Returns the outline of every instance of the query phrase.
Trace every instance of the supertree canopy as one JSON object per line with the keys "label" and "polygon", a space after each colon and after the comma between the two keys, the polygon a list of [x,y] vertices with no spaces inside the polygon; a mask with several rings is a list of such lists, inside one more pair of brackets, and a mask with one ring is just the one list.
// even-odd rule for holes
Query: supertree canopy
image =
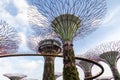
{"label": "supertree canopy", "polygon": [[[38,10],[43,16],[47,18],[49,25],[50,23],[53,29],[64,42],[66,39],[70,40],[77,36],[79,34],[80,36],[84,36],[90,32],[91,32],[97,28],[96,26],[100,23],[102,22],[102,18],[105,16],[106,10],[106,1],[104,0],[34,0],[33,2],[35,6],[36,6]],[[64,37],[66,36],[66,38],[62,38]],[[41,20],[43,18],[42,16]],[[70,33],[72,34],[67,34]]]}
{"label": "supertree canopy", "polygon": [[64,80],[79,80],[77,69],[75,63],[75,58],[74,54],[73,45],[72,43],[74,38],[76,37],[80,37],[84,36],[90,32],[91,32],[97,28],[96,26],[101,22],[103,17],[105,16],[106,10],[106,1],[104,0],[34,0],[33,3],[37,8],[40,13],[47,18],[49,26],[52,26],[50,27],[57,35],[57,37],[59,37],[63,43],[63,58],[64,56],[63,62],[64,60],[63,76]]}
{"label": "supertree canopy", "polygon": [[2,74],[11,80],[20,80],[28,76],[25,76],[27,75],[21,74],[9,73],[5,73],[7,74]]}
{"label": "supertree canopy", "polygon": [[6,22],[1,20],[0,23],[0,53],[15,53],[17,50],[19,46],[20,38],[17,34],[17,32],[12,28],[14,27],[12,27],[7,23]]}
{"label": "supertree canopy", "polygon": [[105,43],[98,46],[90,51],[91,52],[95,54],[98,54],[101,59],[101,61],[103,61],[108,64],[112,72],[113,76],[115,80],[119,80],[120,79],[120,75],[117,69],[117,61],[119,58],[120,52],[120,48],[119,44],[120,46],[120,41],[115,41],[113,42],[114,41],[107,43],[105,45]]}

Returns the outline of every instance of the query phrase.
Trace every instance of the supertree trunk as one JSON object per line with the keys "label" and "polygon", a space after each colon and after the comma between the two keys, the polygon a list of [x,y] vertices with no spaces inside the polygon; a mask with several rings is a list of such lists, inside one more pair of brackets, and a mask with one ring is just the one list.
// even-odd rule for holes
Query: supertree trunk
{"label": "supertree trunk", "polygon": [[75,57],[73,48],[72,44],[66,43],[68,44],[64,44],[63,47],[63,55],[64,59],[63,57],[64,62],[63,75],[63,79],[66,80],[80,80],[79,77],[79,76],[75,63]]}
{"label": "supertree trunk", "polygon": [[[85,78],[88,77],[92,77],[92,74],[90,70],[90,72],[88,71],[83,73],[85,73]],[[94,80],[92,79],[84,79],[87,80]]]}
{"label": "supertree trunk", "polygon": [[55,80],[55,77],[54,74],[55,76],[54,71],[54,58],[52,57],[44,57],[45,60],[44,67],[43,80]]}
{"label": "supertree trunk", "polygon": [[112,72],[113,76],[115,80],[120,80],[120,75],[117,69],[117,66],[115,64],[114,66],[110,66],[110,68]]}

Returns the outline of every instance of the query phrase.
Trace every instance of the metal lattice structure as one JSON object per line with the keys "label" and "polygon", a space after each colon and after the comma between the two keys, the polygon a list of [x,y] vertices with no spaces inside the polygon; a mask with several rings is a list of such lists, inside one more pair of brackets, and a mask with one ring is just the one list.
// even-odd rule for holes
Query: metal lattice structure
{"label": "metal lattice structure", "polygon": [[105,16],[106,8],[106,4],[105,0],[36,0],[32,2],[37,8],[40,13],[41,14],[45,17],[47,18],[48,22],[49,26],[51,26],[50,28],[55,32],[58,38],[60,38],[63,43],[63,53],[64,61],[63,76],[64,80],[79,80],[77,69],[75,65],[75,58],[74,54],[73,45],[72,43],[76,36],[77,37],[81,37],[86,35],[95,30],[96,30],[97,27],[96,26],[101,22],[103,17]]}
{"label": "metal lattice structure", "polygon": [[4,54],[5,53],[13,53],[17,52],[17,50],[19,46],[20,41],[20,37],[18,36],[16,31],[15,31],[13,27],[12,27],[6,22],[1,20],[0,23],[0,53]]}
{"label": "metal lattice structure", "polygon": [[[70,28],[71,33],[75,33],[71,36],[73,40],[73,36],[74,37],[78,36],[79,33],[80,36],[84,36],[90,32],[94,31],[97,27],[96,26],[102,22],[102,18],[105,16],[106,10],[106,1],[104,0],[45,0],[47,1],[41,0],[37,0],[33,1],[33,6],[34,4],[37,8],[36,9],[40,12],[39,14],[35,11],[37,13],[31,14],[29,12],[30,17],[33,16],[30,20],[34,18],[35,17],[39,19],[35,20],[35,21],[44,19],[43,21],[41,22],[42,21],[38,22],[42,24],[45,25],[45,23],[50,25],[53,21],[56,21],[58,26],[56,27],[60,32],[61,30],[63,34],[64,33],[66,32],[65,29],[67,30],[66,28]],[[67,16],[70,18],[68,20],[72,21],[76,20],[75,17],[79,19],[78,20],[80,23],[77,28],[76,28],[73,23],[73,25],[64,27],[65,25],[65,24],[63,25],[59,19],[57,19],[58,15],[63,21],[67,19]],[[58,33],[57,33],[59,37],[63,40],[63,38],[60,33],[59,35]],[[35,16],[40,16],[38,15],[43,15],[39,17],[39,18]],[[69,34],[67,34],[64,36],[69,36]],[[53,30],[56,30],[54,27]],[[63,16],[67,15],[66,17]],[[33,11],[32,9],[31,11]],[[46,20],[46,21],[44,21],[44,20]],[[43,25],[39,25],[41,26]],[[58,28],[59,26],[59,30]],[[49,21],[47,22],[46,22],[47,21]],[[61,29],[62,28],[64,29]]]}
{"label": "metal lattice structure", "polygon": [[2,74],[11,80],[20,80],[28,76],[21,74],[9,73],[5,73],[7,74]]}
{"label": "metal lattice structure", "polygon": [[113,41],[111,42],[102,44],[91,50],[88,51],[91,52],[91,53],[99,55],[99,56],[101,59],[101,61],[103,61],[108,64],[111,70],[115,80],[119,80],[120,79],[120,75],[117,69],[117,63],[116,65],[118,58],[119,60],[120,52],[120,48],[119,44],[120,46],[120,41]]}

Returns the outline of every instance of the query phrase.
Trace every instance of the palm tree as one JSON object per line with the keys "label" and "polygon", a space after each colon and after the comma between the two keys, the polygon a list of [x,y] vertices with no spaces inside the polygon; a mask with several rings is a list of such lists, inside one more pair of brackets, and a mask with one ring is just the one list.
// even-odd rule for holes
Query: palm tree
{"label": "palm tree", "polygon": [[20,38],[14,28],[9,25],[6,21],[1,20],[0,23],[0,52],[1,54],[8,53],[13,53],[17,52],[18,47],[19,49]]}
{"label": "palm tree", "polygon": [[[33,5],[35,5],[40,13],[41,14],[48,20],[48,24],[52,24],[51,25],[50,29],[51,28],[61,40],[63,44],[63,55],[64,59],[63,60],[64,64],[63,71],[63,76],[64,80],[79,80],[79,77],[77,69],[75,63],[75,57],[73,47],[73,38],[74,40],[76,36],[80,37],[84,36],[95,30],[96,30],[97,27],[93,27],[99,24],[102,20],[100,20],[104,17],[106,10],[106,4],[105,0],[70,0],[35,0],[34,2],[33,0]],[[79,33],[79,36],[78,35]]]}
{"label": "palm tree", "polygon": [[[85,78],[92,77],[92,68],[94,64],[93,63],[90,63],[85,61],[80,61],[80,60],[77,60],[76,63],[77,66],[81,67],[83,70],[85,75]],[[84,55],[79,55],[82,56],[83,58],[86,58],[91,60],[96,61],[98,62],[100,59],[97,54],[94,54],[88,51],[86,53],[84,53]],[[90,80],[90,79],[86,79],[86,80]],[[92,79],[91,79],[92,80]]]}
{"label": "palm tree", "polygon": [[22,74],[18,74],[8,73],[6,74],[2,74],[11,80],[20,80],[28,76]]}
{"label": "palm tree", "polygon": [[102,44],[91,50],[91,52],[98,54],[101,59],[101,61],[102,61],[106,62],[109,66],[112,72],[113,76],[115,80],[120,80],[120,75],[117,69],[117,61],[119,58],[120,49],[119,44],[120,46],[120,41],[113,41],[108,43]]}
{"label": "palm tree", "polygon": [[[61,47],[60,49],[61,44],[57,41],[52,39],[48,39],[41,41],[39,44],[38,51],[42,54],[57,54],[61,52]],[[55,57],[45,56],[44,57],[45,60],[44,67],[43,80],[55,80],[54,67],[54,61]]]}

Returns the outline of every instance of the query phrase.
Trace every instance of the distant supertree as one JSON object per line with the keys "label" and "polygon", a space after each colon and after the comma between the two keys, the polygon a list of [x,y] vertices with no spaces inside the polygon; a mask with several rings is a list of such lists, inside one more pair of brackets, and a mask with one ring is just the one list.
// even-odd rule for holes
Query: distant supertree
{"label": "distant supertree", "polygon": [[20,80],[28,76],[21,74],[17,74],[13,73],[15,74],[11,73],[5,73],[7,74],[2,74],[11,80]]}
{"label": "distant supertree", "polygon": [[102,44],[91,50],[89,51],[94,54],[99,54],[99,56],[101,59],[101,61],[103,61],[108,64],[112,72],[113,76],[115,80],[120,80],[120,75],[117,69],[117,60],[119,59],[120,51],[120,41],[113,41],[108,43]]}
{"label": "distant supertree", "polygon": [[[81,67],[83,70],[84,71],[85,78],[92,77],[92,68],[94,64],[89,62],[86,62],[86,61],[80,61],[80,60],[77,60],[76,63],[77,66]],[[86,52],[84,55],[81,55],[83,58],[86,58],[94,61],[99,61],[100,59],[97,54],[93,54],[94,53]],[[90,79],[86,79],[86,80],[90,80]],[[92,79],[91,80],[92,80]]]}
{"label": "distant supertree", "polygon": [[75,63],[75,59],[73,47],[73,39],[78,36],[79,37],[86,36],[84,35],[88,34],[93,31],[96,30],[97,27],[95,26],[97,25],[103,20],[100,20],[104,17],[106,10],[106,4],[105,0],[34,0],[33,3],[33,5],[35,5],[40,13],[45,17],[47,18],[48,22],[49,26],[51,26],[50,28],[56,33],[57,37],[59,37],[63,43],[63,58],[64,56],[63,62],[64,60],[63,76],[64,80],[79,80],[79,77],[77,69]]}
{"label": "distant supertree", "polygon": [[[38,51],[42,54],[59,54],[61,52],[61,48],[59,47],[61,47],[61,43],[60,42],[53,39],[45,39],[47,40],[40,41],[38,48]],[[48,56],[44,56],[45,63],[44,64],[43,80],[55,80],[54,67],[54,61],[55,57]]]}
{"label": "distant supertree", "polygon": [[58,79],[61,75],[62,77],[62,73],[59,72],[58,74],[56,71],[55,76],[55,80],[57,80],[57,77]]}
{"label": "distant supertree", "polygon": [[19,46],[20,38],[17,34],[17,32],[12,28],[14,27],[12,27],[7,23],[5,21],[1,20],[0,23],[0,53],[4,54],[5,53],[15,53],[17,50]]}
{"label": "distant supertree", "polygon": [[20,80],[37,80],[39,79],[27,78],[25,78],[23,79]]}

